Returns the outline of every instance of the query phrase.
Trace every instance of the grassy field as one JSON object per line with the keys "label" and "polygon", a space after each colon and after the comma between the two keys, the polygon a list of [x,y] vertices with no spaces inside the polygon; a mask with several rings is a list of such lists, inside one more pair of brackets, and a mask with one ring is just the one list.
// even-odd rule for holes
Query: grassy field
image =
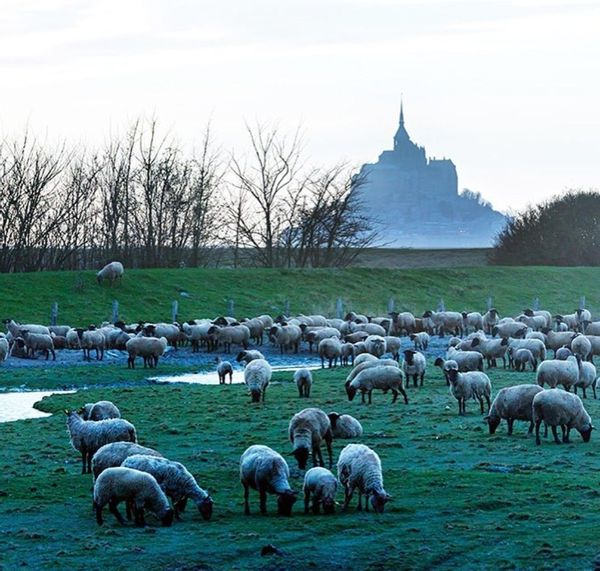
{"label": "grassy field", "polygon": [[49,322],[52,302],[59,302],[59,323],[86,324],[111,318],[113,298],[120,302],[120,316],[126,320],[171,320],[171,301],[178,300],[180,320],[226,313],[229,299],[234,300],[234,314],[239,317],[267,312],[275,315],[283,311],[287,302],[292,313],[319,312],[334,316],[336,312],[336,300],[341,297],[345,308],[375,314],[387,313],[389,298],[394,297],[396,308],[419,313],[428,308],[436,308],[442,297],[448,309],[485,310],[488,295],[503,315],[518,313],[535,298],[539,298],[541,305],[556,311],[569,312],[578,307],[580,295],[585,295],[589,309],[600,311],[600,268],[563,268],[531,267],[525,268],[481,267],[476,268],[416,269],[401,270],[354,268],[343,270],[266,270],[252,269],[230,270],[180,269],[172,270],[132,270],[127,272],[122,285],[111,288],[97,286],[93,272],[53,272],[18,274],[0,274],[0,315],[2,319],[12,317],[22,321]]}
{"label": "grassy field", "polygon": [[[410,404],[391,404],[390,397],[377,393],[371,406],[347,401],[342,386],[347,370],[317,371],[311,400],[300,401],[287,373],[276,374],[265,405],[250,404],[243,386],[170,386],[145,384],[137,374],[128,378],[140,386],[114,387],[115,371],[103,366],[96,371],[95,388],[79,394],[57,395],[43,400],[39,407],[55,414],[49,418],[0,424],[0,544],[2,550],[1,569],[12,569],[25,564],[30,568],[110,569],[457,569],[588,569],[598,551],[597,530],[600,525],[598,467],[600,439],[597,434],[585,445],[575,432],[572,444],[558,446],[547,440],[538,448],[522,423],[515,424],[515,436],[507,437],[505,425],[490,437],[474,402],[468,404],[466,417],[458,417],[456,402],[450,397],[437,369],[430,368],[424,389],[409,389]],[[276,517],[273,498],[268,499],[268,516],[258,516],[258,495],[251,495],[251,517],[244,516],[238,469],[238,458],[249,444],[264,443],[283,453],[292,468],[291,487],[301,489],[301,475],[293,459],[286,432],[290,417],[306,405],[351,413],[361,420],[366,434],[359,440],[375,449],[383,461],[385,488],[393,497],[382,516],[351,510],[331,517],[304,516],[299,501],[291,518]],[[81,474],[78,454],[70,448],[62,410],[103,398],[112,399],[137,427],[140,442],[186,464],[216,501],[213,520],[205,523],[189,505],[183,521],[163,529],[149,516],[146,530],[118,524],[108,512],[104,527],[97,527],[90,507],[91,476]],[[493,388],[532,381],[534,375],[491,370]],[[284,554],[261,558],[261,547],[272,542]],[[600,414],[599,402],[590,399],[585,403],[594,419]],[[39,371],[25,371],[20,379],[25,385],[34,382]],[[45,387],[61,386],[65,377],[45,379]],[[334,441],[335,457],[346,442]]]}

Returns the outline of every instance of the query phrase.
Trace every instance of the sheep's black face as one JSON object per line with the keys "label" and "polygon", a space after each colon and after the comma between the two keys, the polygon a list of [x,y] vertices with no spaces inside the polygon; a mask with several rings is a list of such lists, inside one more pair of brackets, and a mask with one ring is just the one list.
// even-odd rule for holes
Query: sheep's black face
{"label": "sheep's black face", "polygon": [[494,417],[488,417],[487,420],[489,428],[489,432],[490,434],[494,434],[496,430],[500,423],[500,418]]}
{"label": "sheep's black face", "polygon": [[345,386],[349,401],[352,401],[356,395],[357,389],[352,386],[351,387],[351,382],[347,382]]}
{"label": "sheep's black face", "polygon": [[455,369],[451,369],[447,371],[447,376],[450,382],[455,384],[458,378],[459,371]]}
{"label": "sheep's black face", "polygon": [[252,391],[251,392],[252,402],[255,403],[261,402],[260,401],[261,395],[261,391],[259,390],[254,390]]}
{"label": "sheep's black face", "polygon": [[208,497],[199,504],[198,508],[200,513],[202,517],[205,521],[209,521],[211,519],[213,510],[213,502],[212,498]]}
{"label": "sheep's black face", "polygon": [[324,513],[327,515],[330,515],[335,514],[335,503],[333,499],[328,498],[323,500],[322,504]]}
{"label": "sheep's black face", "polygon": [[296,492],[289,490],[279,495],[277,500],[278,506],[278,515],[289,516],[291,515],[293,504],[297,501]]}
{"label": "sheep's black face", "polygon": [[245,355],[245,352],[240,352],[236,357],[236,361],[239,362],[241,362],[243,359]]}
{"label": "sheep's black face", "polygon": [[169,508],[161,520],[162,525],[166,527],[170,527],[172,524],[174,516],[174,511],[170,508]]}
{"label": "sheep's black face", "polygon": [[294,455],[298,463],[299,468],[304,471],[309,457],[309,449],[305,447],[301,447],[294,450]]}
{"label": "sheep's black face", "polygon": [[406,362],[408,365],[412,365],[415,352],[411,350],[405,350],[404,353],[405,358]]}
{"label": "sheep's black face", "polygon": [[580,433],[584,442],[589,442],[591,437],[592,429],[592,427],[590,427],[586,430],[580,431]]}
{"label": "sheep's black face", "polygon": [[329,419],[331,424],[331,426],[334,430],[336,428],[337,422],[340,416],[338,413],[331,412],[328,416]]}
{"label": "sheep's black face", "polygon": [[435,360],[434,365],[434,366],[439,367],[439,366],[443,366],[444,362],[442,358],[439,357]]}
{"label": "sheep's black face", "polygon": [[370,500],[373,508],[376,513],[384,513],[385,504],[390,500],[390,496],[386,495],[373,495]]}

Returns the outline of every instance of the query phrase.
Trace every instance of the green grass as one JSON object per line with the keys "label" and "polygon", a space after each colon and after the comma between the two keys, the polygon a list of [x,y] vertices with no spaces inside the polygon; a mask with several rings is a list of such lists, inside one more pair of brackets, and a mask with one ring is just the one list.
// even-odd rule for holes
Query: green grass
{"label": "green grass", "polygon": [[[175,386],[149,385],[95,388],[78,394],[57,395],[43,400],[38,406],[55,416],[0,425],[0,520],[1,568],[12,569],[26,562],[30,568],[111,569],[303,569],[308,568],[361,569],[528,569],[589,568],[598,550],[597,533],[600,521],[597,467],[600,456],[600,436],[585,445],[576,432],[570,445],[557,446],[546,440],[537,448],[522,422],[515,425],[515,436],[507,437],[504,423],[496,435],[490,437],[474,402],[468,403],[467,417],[458,417],[456,402],[450,397],[437,369],[430,368],[424,389],[409,389],[409,405],[390,403],[390,395],[375,394],[372,406],[346,401],[342,385],[347,371],[317,371],[311,401],[299,401],[294,385],[284,382],[270,387],[265,406],[250,404],[243,386]],[[291,518],[276,517],[273,498],[268,498],[268,516],[258,516],[258,496],[251,494],[252,517],[244,517],[238,473],[239,456],[251,443],[264,443],[283,453],[292,468],[291,486],[300,490],[301,476],[292,457],[286,431],[290,416],[305,406],[348,412],[360,419],[366,432],[361,441],[375,449],[382,459],[386,491],[394,496],[383,515],[355,512],[354,503],[348,513],[327,517],[304,516],[299,501]],[[205,523],[190,505],[182,521],[169,528],[151,526],[144,530],[119,525],[107,511],[105,526],[97,527],[90,507],[91,476],[81,474],[78,454],[69,447],[62,410],[101,398],[113,400],[138,429],[139,441],[185,463],[215,498],[214,520]],[[494,388],[531,381],[534,375],[492,370],[490,374]],[[286,555],[260,558],[260,548],[272,542]],[[585,403],[593,418],[599,417],[600,403],[589,398]],[[30,385],[40,372],[24,371],[20,380]],[[98,366],[98,381],[110,379],[111,369]],[[335,458],[346,442],[334,441]],[[287,380],[289,373],[277,373],[275,381]]]}
{"label": "green grass", "polygon": [[[93,272],[52,272],[17,274],[0,274],[0,318],[13,317],[22,321],[49,322],[52,302],[59,302],[59,323],[85,324],[111,318],[112,299],[119,300],[121,317],[128,321],[147,320],[170,320],[172,300],[179,301],[179,319],[218,315],[227,312],[227,300],[234,299],[236,316],[281,313],[288,301],[291,313],[319,312],[335,316],[337,298],[343,298],[345,308],[375,314],[386,313],[390,296],[395,298],[397,308],[419,313],[428,308],[435,308],[442,297],[448,309],[484,310],[489,294],[502,314],[513,314],[532,304],[534,298],[539,298],[542,306],[565,312],[578,308],[580,295],[586,295],[589,307],[600,309],[600,268],[532,268],[480,267],[476,268],[415,269],[368,269],[364,268],[309,270],[276,270],[254,269],[227,270],[183,269],[133,270],[127,272],[122,285],[113,288],[97,286]],[[187,291],[191,297],[181,297],[180,290]]]}

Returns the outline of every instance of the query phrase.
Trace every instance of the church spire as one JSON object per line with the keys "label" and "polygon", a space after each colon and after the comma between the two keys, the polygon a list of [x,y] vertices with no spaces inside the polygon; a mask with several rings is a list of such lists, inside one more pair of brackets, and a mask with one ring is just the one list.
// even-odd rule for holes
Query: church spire
{"label": "church spire", "polygon": [[403,101],[401,97],[400,115],[399,121],[399,125],[403,127],[404,126],[404,122],[403,105]]}

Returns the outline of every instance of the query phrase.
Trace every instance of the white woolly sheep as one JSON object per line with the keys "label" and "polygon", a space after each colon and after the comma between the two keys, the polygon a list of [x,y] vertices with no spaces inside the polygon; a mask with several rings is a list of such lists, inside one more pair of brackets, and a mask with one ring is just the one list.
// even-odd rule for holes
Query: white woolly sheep
{"label": "white woolly sheep", "polygon": [[426,332],[421,332],[417,333],[414,333],[409,336],[414,345],[415,349],[423,351],[427,350],[430,340],[430,335]]}
{"label": "white woolly sheep", "polygon": [[484,328],[483,317],[480,312],[462,312],[464,332],[468,334],[469,332],[469,328],[473,328],[474,331],[481,330]]}
{"label": "white woolly sheep", "polygon": [[259,491],[260,503],[260,514],[266,514],[266,493],[277,494],[278,514],[287,516],[291,515],[292,508],[297,498],[297,492],[291,489],[288,481],[290,474],[286,460],[278,453],[265,445],[253,445],[246,449],[240,459],[240,478],[244,491],[244,509],[246,515],[250,515],[249,502],[249,488]]}
{"label": "white woolly sheep", "polygon": [[[543,341],[536,339],[509,339],[509,349],[511,348],[515,350],[523,348],[531,351],[534,357],[538,362],[546,360],[546,347]],[[509,366],[512,366],[512,364],[509,359]]]}
{"label": "white woolly sheep", "polygon": [[279,346],[281,355],[282,354],[290,349],[293,349],[295,353],[298,353],[302,333],[300,327],[295,325],[289,325],[274,325],[269,331],[269,337],[272,343]]}
{"label": "white woolly sheep", "polygon": [[341,366],[349,366],[351,361],[353,361],[354,355],[354,348],[352,343],[342,343],[341,346],[340,360]]}
{"label": "white woolly sheep", "polygon": [[232,345],[239,345],[247,350],[250,337],[250,330],[245,325],[232,325],[224,326],[214,325],[208,329],[208,335],[215,335],[217,340],[217,344],[222,344],[225,352],[230,354]]}
{"label": "white woolly sheep", "polygon": [[48,327],[42,325],[34,324],[22,324],[18,323],[12,319],[8,319],[3,321],[7,326],[9,332],[13,338],[22,337],[22,331],[27,330],[31,333],[46,335],[50,335],[50,331]]}
{"label": "white woolly sheep", "polygon": [[318,351],[321,361],[322,368],[325,368],[325,360],[327,359],[329,368],[336,367],[341,354],[341,345],[340,340],[334,337],[323,339],[319,342]]}
{"label": "white woolly sheep", "polygon": [[352,381],[360,372],[368,368],[376,367],[381,366],[386,366],[395,368],[399,368],[399,364],[396,360],[392,359],[378,359],[373,357],[373,359],[367,360],[363,360],[355,365],[346,378],[346,382]]}
{"label": "white woolly sheep", "polygon": [[83,351],[84,360],[91,360],[91,350],[95,350],[96,354],[96,360],[102,360],[103,358],[106,342],[103,334],[95,329],[95,326],[90,325],[87,331],[82,328],[75,328],[79,337],[80,346]]}
{"label": "white woolly sheep", "polygon": [[386,504],[392,497],[384,490],[381,461],[377,453],[367,446],[360,444],[349,444],[341,451],[337,465],[338,477],[344,487],[345,497],[342,511],[346,510],[352,498],[354,491],[358,488],[359,496],[357,510],[362,510],[362,495],[365,494],[366,508],[369,512],[369,498],[375,512],[382,513]]}
{"label": "white woolly sheep", "polygon": [[7,360],[10,350],[9,343],[7,339],[3,337],[4,338],[0,338],[0,362]]}
{"label": "white woolly sheep", "polygon": [[102,284],[104,280],[107,280],[111,288],[117,281],[122,282],[122,278],[124,273],[124,268],[122,263],[117,261],[113,261],[106,265],[98,272],[96,277],[98,284]]}
{"label": "white woolly sheep", "polygon": [[446,359],[455,360],[458,364],[460,371],[473,371],[477,370],[482,371],[484,370],[483,363],[483,355],[476,351],[461,351],[451,347],[446,351]]}
{"label": "white woolly sheep", "polygon": [[545,346],[549,350],[553,350],[556,354],[556,350],[564,346],[570,346],[571,343],[575,335],[572,331],[562,332],[556,332],[549,329],[544,329],[543,332],[546,336]]}
{"label": "white woolly sheep", "polygon": [[196,480],[183,464],[169,460],[165,458],[146,455],[133,455],[125,459],[121,466],[150,473],[156,480],[161,488],[172,502],[176,518],[179,519],[179,514],[184,510],[188,499],[192,500],[196,505],[203,519],[209,521],[212,515],[213,507],[213,501],[209,494],[199,486]]}
{"label": "white woolly sheep", "polygon": [[459,337],[463,334],[463,317],[461,313],[448,311],[435,312],[428,309],[422,316],[424,320],[428,320],[429,326],[437,332],[440,337],[443,337],[445,332],[448,332]]}
{"label": "white woolly sheep", "polygon": [[585,409],[581,400],[577,395],[566,391],[554,390],[546,390],[539,393],[534,397],[532,405],[533,414],[532,415],[536,432],[536,444],[541,445],[539,433],[542,421],[551,427],[554,439],[557,444],[561,443],[557,434],[557,426],[561,426],[563,443],[569,442],[570,429],[574,428],[580,433],[584,442],[589,442],[593,428],[591,418]]}
{"label": "white woolly sheep", "polygon": [[511,346],[509,349],[509,358],[517,372],[525,372],[528,364],[530,364],[533,372],[537,369],[537,361],[533,354],[530,350],[525,348],[515,349]]}
{"label": "white woolly sheep", "polygon": [[551,328],[552,326],[553,320],[552,316],[550,312],[545,310],[536,310],[534,311],[528,308],[527,308],[522,311],[526,316],[531,317],[543,316],[546,321],[545,327]]}
{"label": "white woolly sheep", "polygon": [[409,404],[406,392],[404,389],[405,379],[404,373],[400,369],[396,367],[380,365],[378,366],[367,368],[358,373],[354,379],[345,383],[346,392],[350,401],[354,399],[356,392],[360,391],[363,404],[365,401],[365,394],[368,394],[368,403],[372,404],[372,390],[379,389],[385,393],[390,389],[393,395],[392,403],[396,402],[399,393],[403,394],[405,404]]}
{"label": "white woolly sheep", "polygon": [[399,360],[400,352],[401,347],[402,343],[401,339],[399,337],[391,336],[384,337],[385,343],[385,352],[391,354],[393,359]]}
{"label": "white woolly sheep", "polygon": [[333,438],[348,439],[356,438],[362,436],[363,432],[363,428],[359,421],[350,415],[344,414],[340,415],[339,413],[331,411],[328,415],[331,425],[332,434]]}
{"label": "white woolly sheep", "polygon": [[358,367],[361,364],[365,362],[378,362],[379,360],[378,358],[373,355],[369,353],[363,353],[355,357],[353,364],[354,368]]}
{"label": "white woolly sheep", "polygon": [[335,513],[335,498],[338,482],[334,475],[328,469],[321,467],[313,467],[305,473],[303,489],[304,495],[305,514],[309,514],[309,506],[312,493],[312,510],[315,515],[320,513],[321,505],[325,514],[331,514]]}
{"label": "white woolly sheep", "polygon": [[289,438],[293,446],[293,453],[301,470],[305,469],[309,455],[312,454],[313,460],[313,466],[324,465],[321,449],[321,444],[324,440],[327,448],[330,468],[332,464],[332,441],[331,424],[327,415],[321,410],[317,408],[306,408],[294,415],[290,421],[288,429]]}
{"label": "white woolly sheep", "polygon": [[255,359],[249,363],[244,370],[244,380],[251,394],[252,402],[258,402],[262,401],[264,404],[266,393],[266,389],[271,379],[272,373],[272,369],[269,363],[264,359]]}
{"label": "white woolly sheep", "polygon": [[591,386],[593,391],[594,399],[597,399],[595,382],[597,374],[596,366],[590,362],[581,362],[580,372],[578,381],[573,385],[575,394],[577,394],[577,388],[582,388],[583,394],[583,398],[587,398],[586,389]]}
{"label": "white woolly sheep", "polygon": [[479,400],[482,415],[484,412],[484,408],[483,399],[485,398],[488,410],[490,409],[491,385],[491,381],[485,373],[478,371],[472,371],[463,373],[459,372],[457,368],[453,368],[448,371],[448,379],[450,383],[450,392],[455,397],[458,402],[460,416],[466,414],[466,401],[470,399]]}
{"label": "white woolly sheep", "polygon": [[581,360],[575,356],[570,356],[564,361],[553,360],[541,362],[537,369],[536,376],[536,381],[538,385],[543,387],[545,383],[551,388],[556,388],[560,383],[567,391],[579,381],[580,366]]}
{"label": "white woolly sheep", "polygon": [[144,509],[147,509],[155,514],[164,526],[171,526],[173,518],[173,511],[166,496],[153,476],[145,472],[123,467],[111,467],[103,471],[94,484],[93,501],[98,525],[103,525],[102,511],[104,506],[108,503],[110,511],[122,525],[125,521],[117,508],[118,503],[125,501],[132,502],[135,516],[135,525],[144,527],[145,523]]}
{"label": "white woolly sheep", "polygon": [[219,380],[219,384],[225,384],[227,375],[229,376],[230,384],[232,383],[233,372],[233,368],[230,362],[221,360],[218,356],[217,361],[217,372]]}
{"label": "white woolly sheep", "polygon": [[236,361],[240,363],[243,362],[247,364],[253,360],[258,359],[265,359],[264,355],[260,351],[256,350],[245,350],[238,353],[236,357]]}
{"label": "white woolly sheep", "polygon": [[512,322],[500,323],[492,328],[492,337],[498,336],[504,338],[523,338],[527,332],[528,326],[524,323],[513,321]]}
{"label": "white woolly sheep", "polygon": [[585,335],[577,334],[573,339],[571,343],[571,350],[573,354],[577,355],[584,361],[588,360],[592,350],[591,342]]}
{"label": "white woolly sheep", "polygon": [[573,353],[569,347],[565,346],[563,346],[555,351],[555,360],[559,360],[563,361],[567,359],[569,357],[573,355]]}
{"label": "white woolly sheep", "polygon": [[423,386],[424,378],[426,370],[426,360],[424,355],[412,349],[408,349],[403,352],[404,358],[402,365],[402,369],[406,376],[407,380],[407,385],[408,387],[410,377],[412,376],[414,388],[418,386],[418,380],[420,380],[420,386]]}
{"label": "white woolly sheep", "polygon": [[294,376],[294,381],[298,389],[300,398],[304,397],[309,398],[310,396],[310,392],[313,382],[312,374],[310,370],[306,368],[300,368],[295,371]]}
{"label": "white woolly sheep", "polygon": [[534,424],[532,418],[532,404],[534,396],[545,389],[536,385],[528,384],[523,384],[504,388],[500,390],[493,401],[488,414],[485,418],[488,422],[490,434],[494,434],[502,419],[506,419],[508,428],[508,435],[512,435],[513,431],[513,425],[515,420],[526,421],[530,422],[528,433],[533,433]]}
{"label": "white woolly sheep", "polygon": [[32,358],[35,356],[35,351],[40,351],[44,352],[47,361],[49,358],[49,354],[52,354],[53,360],[56,360],[56,356],[54,348],[54,344],[51,336],[48,334],[33,333],[26,329],[22,329],[21,332],[27,351],[28,356]]}
{"label": "white woolly sheep", "polygon": [[483,326],[484,333],[491,334],[493,327],[496,326],[499,320],[497,309],[491,308],[482,316]]}
{"label": "white woolly sheep", "polygon": [[368,352],[378,358],[382,356],[386,353],[386,342],[384,336],[374,335],[369,335],[364,341]]}
{"label": "white woolly sheep", "polygon": [[508,338],[492,339],[486,339],[482,341],[479,337],[472,339],[471,346],[474,351],[480,352],[487,362],[488,369],[497,366],[497,359],[502,359],[503,364],[503,368],[506,368],[506,360],[505,356],[508,348]]}
{"label": "white woolly sheep", "polygon": [[263,320],[257,317],[258,318],[244,319],[240,320],[240,323],[248,328],[250,332],[250,338],[255,344],[259,345],[263,345],[263,338],[265,326]]}
{"label": "white woolly sheep", "polygon": [[164,354],[168,346],[168,342],[166,338],[160,338],[139,336],[135,336],[126,343],[126,349],[128,353],[128,368],[135,368],[135,358],[140,355],[143,359],[144,367],[156,368],[160,357]]}
{"label": "white woolly sheep", "polygon": [[85,404],[81,412],[82,420],[88,420],[97,421],[121,417],[120,411],[116,405],[110,401],[97,401],[99,402]]}
{"label": "white woolly sheep", "polygon": [[86,421],[82,419],[76,411],[64,411],[67,415],[67,424],[70,437],[70,441],[73,448],[81,453],[82,461],[82,474],[91,473],[91,460],[96,451],[106,444],[119,441],[137,442],[137,437],[135,427],[126,420],[119,418],[96,421]]}
{"label": "white woolly sheep", "polygon": [[447,386],[451,385],[450,384],[449,378],[448,374],[450,370],[455,369],[460,370],[458,363],[454,360],[445,360],[439,357],[438,357],[434,363],[434,366],[439,367],[442,371]]}
{"label": "white woolly sheep", "polygon": [[397,335],[399,336],[405,334],[409,335],[415,331],[416,327],[416,320],[414,315],[409,312],[390,312],[389,314],[392,319],[392,326],[390,329],[390,334]]}
{"label": "white woolly sheep", "polygon": [[127,457],[134,455],[146,455],[158,457],[162,457],[162,454],[151,448],[145,447],[133,442],[128,442],[120,441],[118,442],[112,442],[99,448],[92,458],[92,470],[93,478],[96,479],[107,468],[120,466]]}

